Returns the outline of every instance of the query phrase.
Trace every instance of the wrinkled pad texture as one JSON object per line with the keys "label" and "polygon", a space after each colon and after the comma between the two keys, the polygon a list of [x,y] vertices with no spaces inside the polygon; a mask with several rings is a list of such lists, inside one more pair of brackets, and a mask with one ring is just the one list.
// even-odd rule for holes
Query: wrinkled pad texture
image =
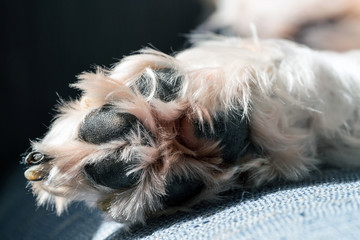
{"label": "wrinkled pad texture", "polygon": [[358,239],[360,235],[360,170],[346,170],[328,169],[320,172],[314,172],[311,178],[301,182],[278,182],[260,189],[246,192],[238,191],[227,192],[223,196],[223,200],[217,203],[197,205],[192,212],[186,213],[182,212],[169,216],[162,216],[158,218],[148,220],[147,226],[134,226],[130,232],[125,231],[122,224],[103,220],[99,211],[90,211],[81,206],[73,206],[63,217],[56,217],[54,213],[47,211],[42,208],[35,210],[34,199],[24,189],[25,182],[16,175],[11,179],[1,193],[0,208],[0,233],[1,239],[111,239],[275,239]]}

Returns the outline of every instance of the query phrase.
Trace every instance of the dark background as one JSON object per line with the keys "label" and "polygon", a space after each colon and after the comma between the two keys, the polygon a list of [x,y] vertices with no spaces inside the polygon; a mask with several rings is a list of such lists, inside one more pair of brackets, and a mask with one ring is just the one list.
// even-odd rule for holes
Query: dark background
{"label": "dark background", "polygon": [[78,97],[79,92],[67,86],[76,81],[76,75],[84,71],[91,71],[95,65],[109,67],[124,56],[150,44],[158,49],[167,53],[180,50],[187,44],[185,36],[203,20],[206,14],[202,8],[199,0],[109,0],[103,1],[89,0],[85,1],[65,0],[45,0],[39,1],[17,0],[9,0],[1,2],[2,20],[2,48],[1,77],[6,86],[1,88],[1,122],[3,131],[1,149],[1,182],[9,176],[15,169],[20,168],[21,154],[27,150],[30,139],[41,138],[45,133],[54,114],[54,106],[60,97],[66,99]]}

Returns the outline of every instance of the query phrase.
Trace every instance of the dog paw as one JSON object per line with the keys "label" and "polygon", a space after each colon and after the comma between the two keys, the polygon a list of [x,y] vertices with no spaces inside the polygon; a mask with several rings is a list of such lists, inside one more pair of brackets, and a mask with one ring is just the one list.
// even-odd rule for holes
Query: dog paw
{"label": "dog paw", "polygon": [[24,160],[29,167],[25,174],[40,205],[54,203],[58,209],[64,210],[70,201],[85,201],[91,206],[96,206],[118,221],[127,222],[143,221],[148,217],[175,207],[191,205],[208,196],[213,196],[218,192],[226,190],[231,185],[224,182],[235,182],[236,161],[248,153],[249,147],[249,124],[241,108],[233,110],[219,109],[207,118],[201,118],[189,102],[189,96],[184,90],[189,83],[184,74],[175,69],[157,66],[157,69],[145,68],[137,78],[127,82],[116,81],[101,73],[84,75],[86,79],[78,84],[83,91],[82,101],[78,100],[63,105],[58,116],[43,139],[32,143],[33,152],[27,155]]}

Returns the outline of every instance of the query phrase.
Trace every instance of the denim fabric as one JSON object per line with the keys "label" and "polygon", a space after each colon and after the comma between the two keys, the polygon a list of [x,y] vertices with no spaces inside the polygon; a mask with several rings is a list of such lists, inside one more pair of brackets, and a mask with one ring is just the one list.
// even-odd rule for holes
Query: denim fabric
{"label": "denim fabric", "polygon": [[154,219],[150,219],[146,226],[135,226],[127,232],[122,224],[103,220],[101,214],[97,211],[91,212],[81,205],[70,208],[68,213],[59,218],[53,213],[42,208],[35,210],[33,197],[24,189],[25,181],[17,175],[11,179],[2,193],[0,203],[0,239],[155,239],[359,239],[360,233],[360,170],[342,170],[328,169],[321,172],[314,172],[311,178],[298,183],[288,182],[289,183],[279,182],[255,191],[235,191],[224,194],[222,201],[211,204],[201,204],[195,207],[193,211],[186,213],[182,212],[171,216],[164,216]]}

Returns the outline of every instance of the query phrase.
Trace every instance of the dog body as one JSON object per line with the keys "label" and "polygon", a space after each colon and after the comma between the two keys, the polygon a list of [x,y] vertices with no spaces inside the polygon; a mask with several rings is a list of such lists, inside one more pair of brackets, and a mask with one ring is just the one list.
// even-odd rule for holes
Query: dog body
{"label": "dog body", "polygon": [[360,166],[360,123],[359,119],[360,93],[360,51],[354,51],[342,54],[316,51],[284,40],[265,40],[215,37],[209,40],[195,42],[193,47],[177,54],[173,57],[151,49],[146,49],[124,59],[110,71],[98,69],[96,73],[85,73],[79,76],[80,80],[75,86],[83,91],[81,99],[61,104],[58,115],[47,134],[42,140],[32,143],[33,152],[26,157],[25,162],[31,166],[25,173],[40,205],[55,203],[58,213],[62,212],[71,201],[84,201],[91,206],[97,206],[114,219],[124,222],[140,222],[157,213],[170,212],[184,206],[190,206],[200,201],[216,199],[217,193],[233,188],[256,187],[275,179],[298,180],[308,175],[321,161],[342,167]]}
{"label": "dog body", "polygon": [[284,38],[305,44],[311,48],[320,49],[329,49],[337,51],[343,51],[360,48],[360,28],[358,27],[360,23],[360,0],[334,0],[330,1],[322,0],[306,0],[298,1],[276,0],[271,1],[257,0],[204,0],[204,5],[214,9],[214,12],[198,27],[197,31],[201,33],[208,32],[215,32],[225,34],[232,34],[243,37],[250,36],[253,34],[249,26],[250,22],[256,26],[258,35],[262,38]]}

